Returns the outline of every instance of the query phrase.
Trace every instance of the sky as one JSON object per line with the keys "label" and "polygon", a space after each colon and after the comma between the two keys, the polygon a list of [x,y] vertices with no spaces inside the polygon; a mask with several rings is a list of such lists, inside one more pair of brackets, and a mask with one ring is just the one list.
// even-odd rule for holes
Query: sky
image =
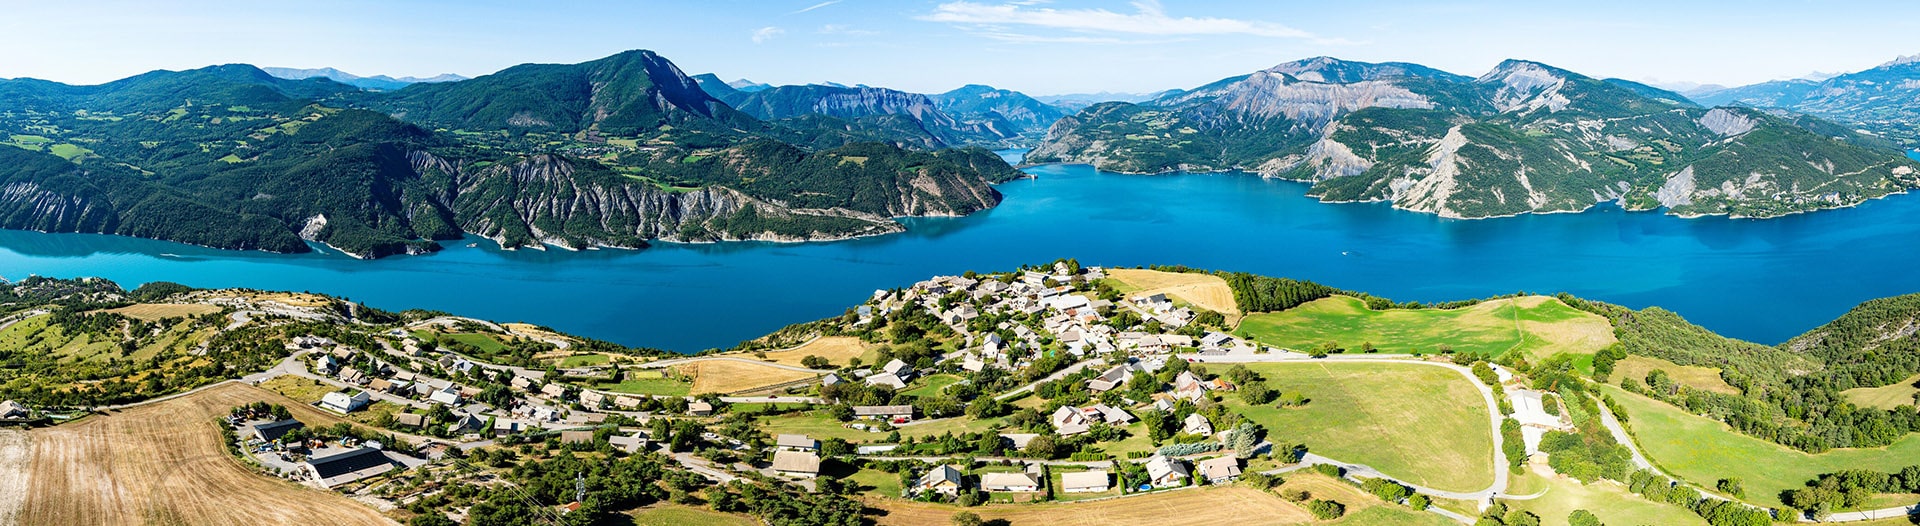
{"label": "sky", "polygon": [[0,32],[8,50],[0,57],[0,78],[32,77],[77,84],[100,83],[156,69],[190,69],[224,62],[287,67],[332,67],[363,76],[483,75],[518,63],[577,63],[636,48],[656,50],[687,71],[776,84],[835,83],[882,86],[917,92],[941,92],[967,84],[986,84],[1040,95],[1105,91],[1141,93],[1199,85],[1301,58],[1325,55],[1352,60],[1415,62],[1461,74],[1479,75],[1506,58],[1532,59],[1588,75],[1654,82],[1738,85],[1813,73],[1859,71],[1920,50],[1920,1],[1751,0],[1746,2],[1667,0],[1558,1],[894,0],[515,1],[499,0],[351,0],[320,2],[185,0],[40,1],[0,0]]}

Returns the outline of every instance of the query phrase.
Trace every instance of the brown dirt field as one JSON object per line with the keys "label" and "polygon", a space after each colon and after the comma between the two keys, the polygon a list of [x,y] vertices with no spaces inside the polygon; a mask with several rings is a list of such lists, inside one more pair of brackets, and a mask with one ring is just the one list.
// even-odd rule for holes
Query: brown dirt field
{"label": "brown dirt field", "polygon": [[395,524],[376,511],[345,496],[255,474],[225,451],[215,419],[232,407],[254,401],[281,403],[308,425],[329,425],[341,420],[271,392],[231,382],[183,397],[33,432],[33,454],[29,494],[21,518],[24,524],[181,524],[208,525],[301,524]]}
{"label": "brown dirt field", "polygon": [[1107,275],[1128,285],[1139,288],[1140,292],[1130,293],[1129,296],[1144,294],[1164,293],[1196,306],[1232,316],[1240,313],[1231,291],[1222,278],[1208,274],[1176,273],[1139,269],[1108,269]]}
{"label": "brown dirt field", "polygon": [[1713,392],[1738,395],[1739,390],[1729,385],[1719,376],[1720,370],[1716,368],[1693,366],[1681,366],[1662,359],[1640,356],[1631,356],[1616,363],[1615,370],[1610,379],[1616,386],[1622,379],[1631,378],[1644,383],[1647,374],[1655,369],[1662,369],[1678,384]]}
{"label": "brown dirt field", "polygon": [[221,311],[220,307],[201,304],[135,304],[106,311],[142,320],[151,321],[173,317],[182,317],[202,315]]}
{"label": "brown dirt field", "polygon": [[0,524],[21,524],[19,513],[24,503],[29,486],[28,482],[32,446],[31,437],[26,431],[0,427]]}
{"label": "brown dirt field", "polygon": [[986,520],[1004,519],[1014,525],[1083,526],[1102,526],[1116,524],[1153,524],[1163,526],[1196,525],[1304,523],[1313,520],[1304,510],[1272,494],[1239,486],[1221,486],[1091,502],[982,506],[972,508],[900,501],[896,499],[870,499],[868,504],[888,511],[887,515],[876,518],[879,525],[915,525],[948,524],[952,515],[960,511],[973,511]]}
{"label": "brown dirt field", "polygon": [[845,365],[848,359],[863,356],[871,347],[857,337],[843,336],[831,336],[819,338],[795,348],[779,351],[767,352],[765,361],[801,367],[801,362],[807,355],[819,356],[836,365]]}
{"label": "brown dirt field", "polygon": [[785,383],[815,376],[811,373],[792,371],[731,360],[708,360],[680,366],[682,371],[690,373],[695,377],[690,392],[694,394],[713,393],[732,393]]}

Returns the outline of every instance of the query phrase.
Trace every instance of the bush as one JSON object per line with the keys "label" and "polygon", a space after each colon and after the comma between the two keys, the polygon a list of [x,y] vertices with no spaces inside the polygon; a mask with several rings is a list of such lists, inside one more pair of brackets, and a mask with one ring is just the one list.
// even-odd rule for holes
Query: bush
{"label": "bush", "polygon": [[1295,488],[1282,491],[1281,496],[1286,500],[1297,503],[1308,500],[1311,496],[1310,492],[1300,489]]}
{"label": "bush", "polygon": [[1390,503],[1398,502],[1414,494],[1411,488],[1390,480],[1379,478],[1365,480],[1361,485],[1362,489]]}
{"label": "bush", "polygon": [[1570,526],[1603,526],[1602,522],[1592,513],[1583,509],[1577,509],[1570,513],[1568,517],[1568,522]]}
{"label": "bush", "polygon": [[1308,510],[1319,520],[1330,520],[1338,518],[1344,515],[1345,511],[1345,506],[1339,502],[1328,500],[1314,500],[1307,505]]}
{"label": "bush", "polygon": [[1407,505],[1416,510],[1425,510],[1431,506],[1431,502],[1430,498],[1424,495],[1416,494],[1407,499]]}

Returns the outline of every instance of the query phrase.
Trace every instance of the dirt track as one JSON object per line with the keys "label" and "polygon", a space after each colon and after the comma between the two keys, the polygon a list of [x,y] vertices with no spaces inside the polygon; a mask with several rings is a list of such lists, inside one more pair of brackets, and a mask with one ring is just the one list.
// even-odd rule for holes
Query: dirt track
{"label": "dirt track", "polygon": [[18,519],[20,524],[188,524],[195,525],[324,524],[330,525],[395,524],[371,508],[334,493],[254,474],[225,451],[215,419],[233,406],[259,400],[284,404],[308,425],[328,425],[340,419],[252,386],[229,383],[183,397],[33,432],[27,499]]}

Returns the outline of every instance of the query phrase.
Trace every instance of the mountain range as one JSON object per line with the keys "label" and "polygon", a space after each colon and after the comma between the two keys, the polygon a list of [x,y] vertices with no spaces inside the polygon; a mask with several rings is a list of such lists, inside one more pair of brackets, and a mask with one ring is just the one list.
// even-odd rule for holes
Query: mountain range
{"label": "mountain range", "polygon": [[580,64],[527,64],[462,82],[417,83],[392,91],[366,91],[325,78],[283,79],[249,65],[225,65],[180,72],[158,71],[96,86],[75,86],[30,79],[0,81],[0,136],[13,148],[0,148],[0,227],[59,232],[111,233],[236,249],[301,252],[315,241],[363,258],[426,251],[466,233],[489,237],[508,247],[640,247],[655,239],[675,241],[832,239],[900,231],[896,216],[960,215],[994,206],[1002,197],[989,185],[1020,176],[996,155],[983,149],[917,150],[850,140],[819,149],[782,142],[788,132],[732,108],[710,96],[665,58],[643,50]]}
{"label": "mountain range", "polygon": [[843,134],[918,148],[939,148],[970,145],[1002,148],[1022,145],[1040,139],[1051,124],[1065,115],[1065,111],[1017,92],[973,84],[944,93],[929,95],[875,87],[822,84],[775,86],[757,85],[755,90],[741,90],[709,73],[693,77],[705,91],[736,108],[762,120],[773,121],[799,135],[789,138],[798,142],[812,142],[824,134]]}
{"label": "mountain range", "polygon": [[1413,64],[1355,62],[1319,56],[1136,103],[1104,102],[1060,121],[1028,156],[1028,162],[1084,162],[1108,170],[1139,173],[1239,170],[1314,183],[1308,194],[1325,201],[1389,201],[1399,208],[1461,218],[1582,210],[1609,200],[1633,210],[1664,208],[1674,214],[1767,217],[1850,204],[1920,186],[1917,164],[1888,141],[1813,117],[1735,107],[1705,108],[1676,93],[1629,81],[1592,78],[1536,62],[1508,60],[1480,77],[1467,77]]}
{"label": "mountain range", "polygon": [[298,80],[319,77],[364,89],[383,90],[394,90],[418,83],[455,82],[468,79],[466,77],[453,74],[444,74],[424,78],[407,76],[396,78],[384,75],[365,77],[350,74],[331,67],[324,68],[306,69],[274,67],[263,67],[262,71],[279,78]]}
{"label": "mountain range", "polygon": [[1703,105],[1733,105],[1783,109],[1844,123],[1896,140],[1909,147],[1920,145],[1920,55],[1902,57],[1867,70],[1833,76],[1819,80],[1803,79],[1781,80],[1694,94],[1693,99]]}

